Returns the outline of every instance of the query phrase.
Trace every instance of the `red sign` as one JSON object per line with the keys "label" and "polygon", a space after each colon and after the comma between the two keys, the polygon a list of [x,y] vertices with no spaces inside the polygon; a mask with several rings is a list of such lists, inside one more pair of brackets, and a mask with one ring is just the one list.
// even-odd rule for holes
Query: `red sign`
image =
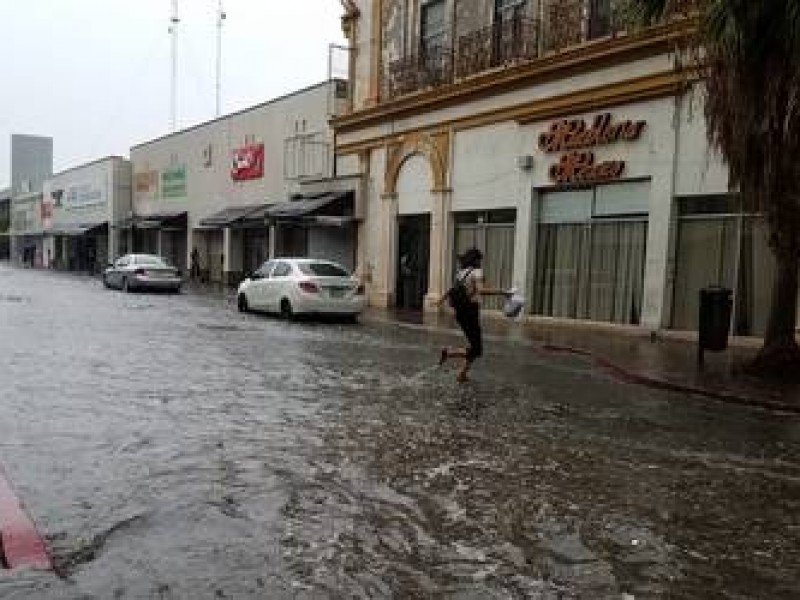
{"label": "red sign", "polygon": [[257,179],[263,177],[264,165],[264,144],[250,144],[233,150],[231,176],[233,180],[238,181],[253,179]]}

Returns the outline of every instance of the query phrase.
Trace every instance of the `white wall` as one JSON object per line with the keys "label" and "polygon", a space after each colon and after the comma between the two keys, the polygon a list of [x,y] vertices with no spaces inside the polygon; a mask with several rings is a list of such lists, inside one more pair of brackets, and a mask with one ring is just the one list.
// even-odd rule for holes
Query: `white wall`
{"label": "white wall", "polygon": [[398,211],[400,215],[411,215],[429,213],[431,209],[431,191],[433,184],[427,159],[420,155],[412,155],[402,165],[399,173],[396,187],[398,198]]}
{"label": "white wall", "polygon": [[[313,87],[256,107],[218,119],[202,125],[131,148],[134,175],[149,171],[162,172],[174,165],[186,165],[186,198],[163,198],[158,190],[147,192],[137,189],[134,180],[134,212],[141,215],[185,211],[189,212],[189,228],[197,226],[200,220],[226,207],[243,206],[285,201],[298,184],[284,179],[284,147],[286,139],[298,133],[320,132],[327,141],[331,138],[328,126],[328,113],[330,101],[330,89],[327,83]],[[264,177],[243,181],[235,181],[231,178],[230,169],[233,150],[249,143],[265,144]],[[211,147],[211,165],[205,165],[203,151]]]}

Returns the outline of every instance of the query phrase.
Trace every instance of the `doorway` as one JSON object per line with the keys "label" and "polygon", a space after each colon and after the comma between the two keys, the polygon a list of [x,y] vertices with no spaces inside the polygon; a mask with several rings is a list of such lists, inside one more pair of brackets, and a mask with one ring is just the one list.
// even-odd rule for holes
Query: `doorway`
{"label": "doorway", "polygon": [[396,290],[396,308],[411,310],[422,310],[428,286],[430,247],[430,215],[402,216],[398,218],[398,255]]}

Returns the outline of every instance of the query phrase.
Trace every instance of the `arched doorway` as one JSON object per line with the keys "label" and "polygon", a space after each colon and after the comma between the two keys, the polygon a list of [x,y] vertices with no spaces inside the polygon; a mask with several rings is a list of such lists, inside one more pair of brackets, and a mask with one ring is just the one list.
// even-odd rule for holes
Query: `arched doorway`
{"label": "arched doorway", "polygon": [[430,249],[432,189],[428,160],[420,154],[412,154],[403,162],[398,175],[396,188],[398,205],[395,301],[397,307],[401,309],[422,310],[428,289],[430,266]]}

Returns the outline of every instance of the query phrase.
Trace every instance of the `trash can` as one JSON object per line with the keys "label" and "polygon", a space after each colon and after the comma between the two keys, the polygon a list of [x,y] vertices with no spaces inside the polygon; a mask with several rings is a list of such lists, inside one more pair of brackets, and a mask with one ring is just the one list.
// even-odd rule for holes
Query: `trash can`
{"label": "trash can", "polygon": [[730,328],[732,307],[732,291],[726,288],[715,286],[700,289],[699,324],[699,349],[702,355],[702,350],[721,351],[728,347],[728,336]]}

